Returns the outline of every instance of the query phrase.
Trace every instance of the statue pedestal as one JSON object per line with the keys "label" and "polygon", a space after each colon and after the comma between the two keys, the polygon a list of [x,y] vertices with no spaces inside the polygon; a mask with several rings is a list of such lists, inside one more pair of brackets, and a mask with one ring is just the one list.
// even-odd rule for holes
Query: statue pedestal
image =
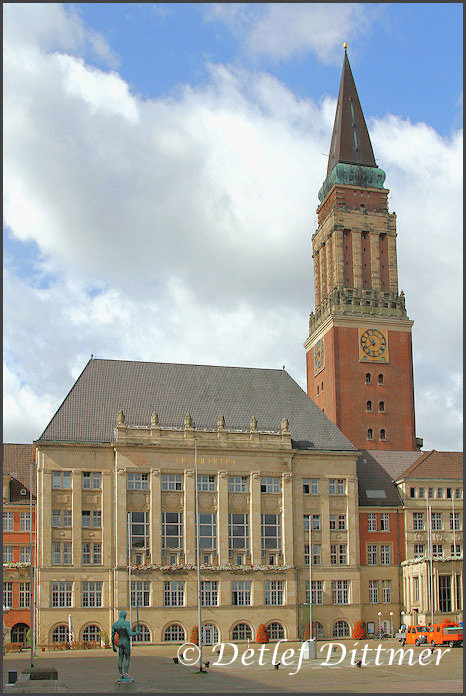
{"label": "statue pedestal", "polygon": [[120,693],[137,693],[138,691],[136,683],[133,679],[132,681],[117,681],[115,687],[115,692]]}

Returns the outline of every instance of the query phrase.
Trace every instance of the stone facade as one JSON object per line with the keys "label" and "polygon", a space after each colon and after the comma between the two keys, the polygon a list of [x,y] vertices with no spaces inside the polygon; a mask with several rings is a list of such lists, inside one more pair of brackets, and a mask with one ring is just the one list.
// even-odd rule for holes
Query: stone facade
{"label": "stone facade", "polygon": [[[64,636],[70,613],[75,640],[82,640],[85,629],[94,624],[107,632],[121,609],[129,609],[128,512],[147,513],[148,533],[146,546],[131,550],[131,582],[149,583],[138,617],[148,630],[147,639],[155,643],[166,642],[166,629],[174,624],[180,625],[186,641],[197,620],[194,449],[196,440],[199,475],[212,475],[211,491],[199,491],[199,513],[216,515],[216,544],[211,548],[201,548],[201,580],[217,582],[217,605],[203,607],[203,624],[214,625],[218,633],[208,633],[207,639],[231,640],[236,625],[245,622],[254,638],[259,623],[279,624],[285,638],[296,639],[303,631],[309,610],[306,600],[306,581],[310,575],[304,556],[304,515],[319,514],[320,529],[313,532],[312,542],[321,546],[320,564],[313,566],[313,581],[322,582],[320,597],[323,603],[314,607],[314,617],[322,626],[325,635],[332,635],[336,621],[347,621],[348,631],[361,616],[357,506],[356,452],[319,452],[293,450],[286,422],[281,433],[262,432],[253,427],[249,432],[231,432],[221,425],[216,431],[198,431],[186,423],[184,428],[127,427],[120,416],[113,443],[106,445],[71,444],[37,441],[39,537],[38,578],[39,643],[51,642],[54,630],[61,625]],[[249,537],[246,549],[230,549],[229,514],[249,514]],[[180,548],[164,545],[162,531],[164,513],[181,513],[184,519]],[[261,515],[279,515],[279,548],[263,549]],[[90,582],[101,582],[101,607],[83,607],[83,587]],[[71,582],[70,606],[53,607],[53,582]],[[232,582],[249,581],[251,594],[250,605],[239,606],[234,603]],[[88,565],[82,555],[83,544],[102,543],[100,565]],[[183,582],[181,606],[166,606],[169,581]],[[73,524],[68,529],[51,528],[52,511],[68,510]],[[331,565],[330,547],[333,542],[346,545],[346,565]],[[82,511],[100,511],[101,527],[82,527]],[[52,557],[52,544],[71,543],[71,558]],[[143,489],[128,490],[129,474],[146,474]],[[345,515],[344,530],[330,530],[330,515]],[[179,490],[164,490],[167,474],[179,474]],[[99,472],[100,489],[83,490],[83,473],[87,481]],[[331,478],[344,482],[344,494],[329,494]],[[231,491],[231,476],[242,476],[246,491]],[[63,472],[70,472],[70,489],[53,488],[53,482],[63,483]],[[303,493],[307,479],[317,479],[318,493]],[[280,492],[262,492],[265,477],[273,480]],[[335,581],[344,581],[348,591],[336,592]],[[338,596],[345,604],[333,603]]]}

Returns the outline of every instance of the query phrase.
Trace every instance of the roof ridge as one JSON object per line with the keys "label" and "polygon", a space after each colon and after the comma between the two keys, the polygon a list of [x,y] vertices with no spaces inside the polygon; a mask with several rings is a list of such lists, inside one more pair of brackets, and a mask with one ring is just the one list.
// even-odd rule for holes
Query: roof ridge
{"label": "roof ridge", "polygon": [[[111,358],[92,358],[92,362],[98,362],[130,363],[152,365],[164,365],[190,367],[209,367],[223,369],[259,370],[268,371],[284,372],[290,376],[291,376],[286,369],[280,368],[275,368],[234,365],[219,365],[196,363],[185,363],[160,361],[138,360]],[[91,360],[89,360],[86,366],[91,362]]]}

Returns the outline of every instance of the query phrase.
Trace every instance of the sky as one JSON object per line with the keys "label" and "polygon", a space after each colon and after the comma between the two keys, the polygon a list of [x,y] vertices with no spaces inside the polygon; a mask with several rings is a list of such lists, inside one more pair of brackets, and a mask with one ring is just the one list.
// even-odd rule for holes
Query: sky
{"label": "sky", "polygon": [[305,389],[305,342],[314,299],[311,237],[316,229],[317,193],[325,177],[345,42],[378,165],[386,172],[390,211],[397,214],[398,278],[413,329],[416,435],[424,439],[424,449],[461,450],[462,440],[462,6],[458,3],[75,3],[5,3],[4,24],[4,442],[30,443],[39,437],[90,358],[283,368]]}

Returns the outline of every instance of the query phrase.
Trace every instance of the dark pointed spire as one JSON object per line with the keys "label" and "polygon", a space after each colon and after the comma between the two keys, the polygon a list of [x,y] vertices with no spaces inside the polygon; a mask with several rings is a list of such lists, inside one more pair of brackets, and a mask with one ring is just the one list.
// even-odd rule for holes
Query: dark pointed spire
{"label": "dark pointed spire", "polygon": [[347,45],[345,41],[345,53],[335,120],[328,163],[327,177],[338,162],[348,164],[370,167],[377,167],[369,135],[360,103],[346,51]]}

